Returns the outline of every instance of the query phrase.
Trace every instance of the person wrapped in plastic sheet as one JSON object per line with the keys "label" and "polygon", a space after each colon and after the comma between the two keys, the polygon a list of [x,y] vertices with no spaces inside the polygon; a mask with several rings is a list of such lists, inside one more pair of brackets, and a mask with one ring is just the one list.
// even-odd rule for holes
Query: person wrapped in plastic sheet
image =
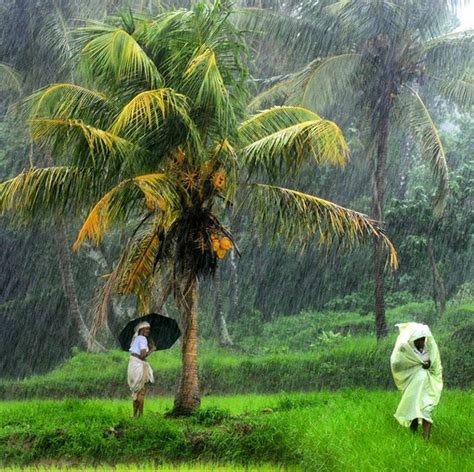
{"label": "person wrapped in plastic sheet", "polygon": [[396,325],[400,332],[391,356],[391,368],[395,384],[403,392],[402,397],[394,416],[402,426],[409,427],[415,432],[421,423],[423,428],[423,434],[426,439],[430,437],[433,420],[431,415],[434,407],[438,404],[443,386],[441,362],[438,347],[428,326],[420,323],[404,323]]}

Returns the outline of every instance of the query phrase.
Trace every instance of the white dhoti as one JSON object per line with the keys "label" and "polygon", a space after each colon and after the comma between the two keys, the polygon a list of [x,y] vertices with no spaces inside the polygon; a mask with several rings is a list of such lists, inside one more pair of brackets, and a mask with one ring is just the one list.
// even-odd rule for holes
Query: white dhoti
{"label": "white dhoti", "polygon": [[130,388],[132,395],[133,400],[136,400],[138,393],[143,390],[146,384],[154,382],[154,378],[152,369],[149,363],[131,355],[129,359],[128,370],[128,384]]}

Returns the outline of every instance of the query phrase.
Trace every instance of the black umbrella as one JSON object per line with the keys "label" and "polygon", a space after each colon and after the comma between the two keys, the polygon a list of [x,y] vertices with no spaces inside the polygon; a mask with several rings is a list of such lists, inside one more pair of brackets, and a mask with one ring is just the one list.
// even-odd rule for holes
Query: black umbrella
{"label": "black umbrella", "polygon": [[135,328],[139,323],[147,321],[151,326],[149,338],[155,343],[157,350],[162,350],[169,349],[181,335],[177,322],[173,319],[159,314],[152,313],[148,315],[134,319],[127,324],[121,332],[118,338],[121,346],[124,351],[129,351],[133,336],[135,333]]}

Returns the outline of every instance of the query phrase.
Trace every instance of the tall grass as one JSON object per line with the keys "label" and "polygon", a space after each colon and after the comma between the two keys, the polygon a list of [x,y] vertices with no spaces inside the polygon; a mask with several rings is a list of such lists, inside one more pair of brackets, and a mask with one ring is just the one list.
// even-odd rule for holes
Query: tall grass
{"label": "tall grass", "polygon": [[[209,341],[201,342],[200,363],[200,381],[203,394],[272,393],[283,391],[302,391],[359,387],[374,389],[393,388],[389,365],[389,357],[395,341],[396,322],[415,321],[429,322],[440,348],[446,387],[451,388],[469,388],[474,380],[474,346],[472,342],[474,303],[452,304],[443,320],[436,320],[432,303],[412,303],[388,311],[388,318],[392,333],[386,340],[377,343],[373,334],[373,318],[355,313],[303,313],[298,316],[284,317],[261,326],[260,336],[249,335],[239,338],[240,350],[222,350]],[[95,354],[79,353],[52,372],[19,381],[5,380],[0,382],[0,399],[81,397],[128,397],[126,385],[127,353],[112,351],[107,353]],[[170,350],[154,353],[150,360],[156,374],[156,382],[151,394],[171,395],[175,390],[180,368],[179,346]]]}

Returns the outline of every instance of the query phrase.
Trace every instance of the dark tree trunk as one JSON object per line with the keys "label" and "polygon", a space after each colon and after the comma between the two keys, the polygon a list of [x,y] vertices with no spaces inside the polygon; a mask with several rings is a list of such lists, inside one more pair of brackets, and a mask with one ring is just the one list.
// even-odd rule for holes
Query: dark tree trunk
{"label": "dark tree trunk", "polygon": [[[446,289],[444,281],[441,275],[438,270],[436,263],[432,241],[428,239],[427,250],[429,259],[432,271],[434,288],[433,293],[435,305],[438,311],[440,318],[445,314],[446,308]],[[439,301],[439,308],[437,305],[437,301]]]}
{"label": "dark tree trunk", "polygon": [[198,381],[198,366],[197,361],[198,347],[197,324],[198,283],[195,276],[191,276],[191,279],[183,286],[180,284],[176,284],[175,291],[177,306],[181,316],[182,334],[181,344],[182,354],[182,363],[180,379],[172,414],[175,416],[187,416],[192,414],[200,405],[200,397]]}
{"label": "dark tree trunk", "polygon": [[66,230],[64,221],[60,216],[56,220],[56,227],[55,234],[58,250],[59,264],[62,280],[64,292],[69,312],[75,323],[81,347],[88,350],[95,351],[104,350],[103,346],[96,342],[90,345],[90,332],[83,319],[80,310],[73,274],[69,247],[67,241]]}
{"label": "dark tree trunk", "polygon": [[[77,330],[80,346],[85,349],[91,351],[100,351],[106,349],[95,341],[91,343],[90,331],[85,323],[80,310],[72,268],[69,245],[68,246],[66,227],[62,216],[58,216],[55,220],[56,225],[55,232],[55,236],[57,243],[59,264],[64,292],[70,316],[72,316]],[[44,159],[49,167],[54,165],[51,155],[45,153]]]}
{"label": "dark tree trunk", "polygon": [[228,331],[223,309],[222,282],[221,267],[217,267],[214,279],[215,304],[214,309],[214,328],[216,332],[217,338],[220,346],[224,347],[228,347],[234,345],[231,339]]}
{"label": "dark tree trunk", "polygon": [[[388,149],[389,119],[389,110],[386,110],[383,115],[379,124],[377,150],[374,166],[372,188],[372,217],[379,222],[384,222],[384,205],[387,155]],[[388,335],[388,331],[385,313],[384,288],[384,274],[385,256],[383,243],[381,239],[375,239],[373,253],[374,283],[375,314],[376,334],[378,340]]]}

